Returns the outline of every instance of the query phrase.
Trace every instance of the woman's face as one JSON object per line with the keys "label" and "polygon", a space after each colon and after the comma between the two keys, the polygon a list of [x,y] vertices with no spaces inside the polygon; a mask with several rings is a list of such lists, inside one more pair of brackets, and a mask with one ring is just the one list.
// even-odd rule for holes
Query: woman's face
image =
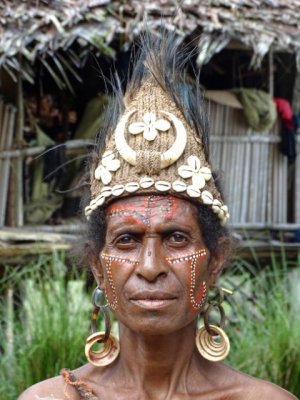
{"label": "woman's face", "polygon": [[122,199],[109,206],[107,210],[107,229],[105,245],[100,255],[101,264],[103,269],[103,283],[107,298],[119,321],[134,331],[152,334],[166,334],[182,328],[194,320],[205,304],[208,287],[210,254],[203,241],[198,223],[196,207],[188,201],[170,196],[152,196],[138,196]]}

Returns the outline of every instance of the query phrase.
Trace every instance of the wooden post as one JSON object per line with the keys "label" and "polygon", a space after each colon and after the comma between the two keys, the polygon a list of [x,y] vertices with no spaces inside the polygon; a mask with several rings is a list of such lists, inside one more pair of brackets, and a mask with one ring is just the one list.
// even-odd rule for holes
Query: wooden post
{"label": "wooden post", "polygon": [[[14,211],[16,226],[24,226],[24,211],[23,188],[23,156],[20,154],[15,160],[14,165],[15,163],[15,192]],[[24,113],[23,90],[23,83],[22,78],[20,73],[18,80],[17,97],[17,117],[16,138],[16,142],[19,149],[23,147],[24,121]]]}
{"label": "wooden post", "polygon": [[[5,225],[5,221],[6,212],[7,204],[7,199],[9,179],[10,169],[10,158],[6,157],[1,163],[0,169],[1,173],[0,178],[1,195],[0,200],[0,227]],[[12,145],[13,141],[13,137],[15,121],[15,117],[16,109],[10,105],[6,105],[4,113],[4,121],[1,134],[1,145],[0,150],[5,149],[10,149]]]}

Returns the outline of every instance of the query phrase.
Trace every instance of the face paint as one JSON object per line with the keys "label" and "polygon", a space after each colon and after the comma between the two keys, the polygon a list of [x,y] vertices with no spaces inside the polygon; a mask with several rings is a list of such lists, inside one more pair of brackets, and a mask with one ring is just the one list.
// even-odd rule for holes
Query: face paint
{"label": "face paint", "polygon": [[151,227],[151,223],[153,219],[159,215],[164,220],[168,220],[172,219],[172,216],[177,212],[179,208],[178,199],[174,198],[170,196],[161,196],[154,195],[150,196],[141,196],[142,201],[137,206],[135,203],[131,204],[118,204],[113,203],[112,205],[108,207],[107,213],[107,217],[125,216],[129,218],[132,218],[132,222],[136,223],[138,222],[147,226],[147,227]]}
{"label": "face paint", "polygon": [[193,311],[198,311],[202,308],[205,303],[206,299],[207,290],[205,281],[201,281],[199,288],[196,290],[196,282],[198,281],[197,276],[201,271],[201,265],[198,265],[197,269],[197,263],[199,259],[207,258],[207,253],[205,249],[202,249],[194,253],[184,255],[175,258],[169,257],[166,260],[172,264],[177,263],[181,263],[183,268],[189,268],[190,272],[190,288],[189,292],[190,296],[190,304]]}
{"label": "face paint", "polygon": [[[107,299],[112,309],[122,308],[122,297],[123,287],[131,276],[138,274],[140,281],[155,282],[155,276],[148,272],[153,264],[153,270],[164,271],[163,274],[175,274],[180,281],[184,283],[188,296],[185,303],[192,313],[197,313],[204,305],[207,295],[206,283],[207,279],[207,265],[206,261],[209,255],[202,241],[201,233],[193,206],[185,201],[171,196],[138,196],[118,201],[107,208],[107,228],[106,243],[100,257],[106,272],[106,289]],[[149,267],[144,268],[144,262],[149,263]],[[158,266],[167,265],[167,269]]]}
{"label": "face paint", "polygon": [[[112,255],[106,254],[102,252],[100,256],[102,263],[105,267],[107,273],[109,286],[110,288],[111,293],[110,294],[106,292],[108,302],[112,310],[116,310],[117,306],[117,296],[115,287],[111,268],[112,266],[118,268],[122,266],[129,266],[137,263],[137,261]],[[112,297],[112,299],[109,298]]]}

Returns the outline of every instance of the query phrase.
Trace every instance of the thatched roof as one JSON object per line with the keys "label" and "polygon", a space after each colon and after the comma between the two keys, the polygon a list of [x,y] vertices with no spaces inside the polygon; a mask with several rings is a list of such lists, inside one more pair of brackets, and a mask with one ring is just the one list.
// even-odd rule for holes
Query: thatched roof
{"label": "thatched roof", "polygon": [[195,32],[199,33],[199,40],[195,42],[199,47],[198,64],[207,62],[213,54],[219,51],[232,40],[239,41],[254,51],[253,64],[258,65],[271,46],[275,50],[289,51],[296,54],[300,64],[300,0],[183,0],[179,2],[173,0],[153,0],[149,1],[131,0],[51,0],[2,0],[0,6],[0,64],[15,78],[18,72],[26,79],[33,82],[34,75],[33,64],[38,57],[55,79],[56,73],[46,60],[48,54],[54,58],[55,66],[62,76],[67,72],[76,73],[76,68],[84,62],[88,50],[92,47],[98,51],[114,55],[113,51],[109,46],[113,38],[119,34],[123,45],[128,45],[139,31],[144,28],[143,15],[147,14],[147,24],[155,31],[162,21],[169,30],[175,30],[182,36]]}

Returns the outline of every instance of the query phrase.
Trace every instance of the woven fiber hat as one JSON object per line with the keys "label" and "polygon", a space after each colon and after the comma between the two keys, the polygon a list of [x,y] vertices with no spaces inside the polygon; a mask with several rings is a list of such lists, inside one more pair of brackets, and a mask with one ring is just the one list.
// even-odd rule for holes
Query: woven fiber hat
{"label": "woven fiber hat", "polygon": [[218,217],[223,226],[229,218],[228,210],[215,184],[207,154],[207,146],[200,117],[203,106],[199,94],[194,92],[200,90],[198,83],[194,88],[185,79],[174,45],[170,47],[165,43],[156,41],[155,45],[144,48],[134,70],[132,79],[122,99],[122,109],[117,119],[116,125],[107,127],[107,131],[102,134],[102,145],[99,149],[98,160],[92,164],[90,171],[90,182],[91,200],[84,212],[88,219],[94,210],[122,197],[145,194],[169,194],[207,205]]}

